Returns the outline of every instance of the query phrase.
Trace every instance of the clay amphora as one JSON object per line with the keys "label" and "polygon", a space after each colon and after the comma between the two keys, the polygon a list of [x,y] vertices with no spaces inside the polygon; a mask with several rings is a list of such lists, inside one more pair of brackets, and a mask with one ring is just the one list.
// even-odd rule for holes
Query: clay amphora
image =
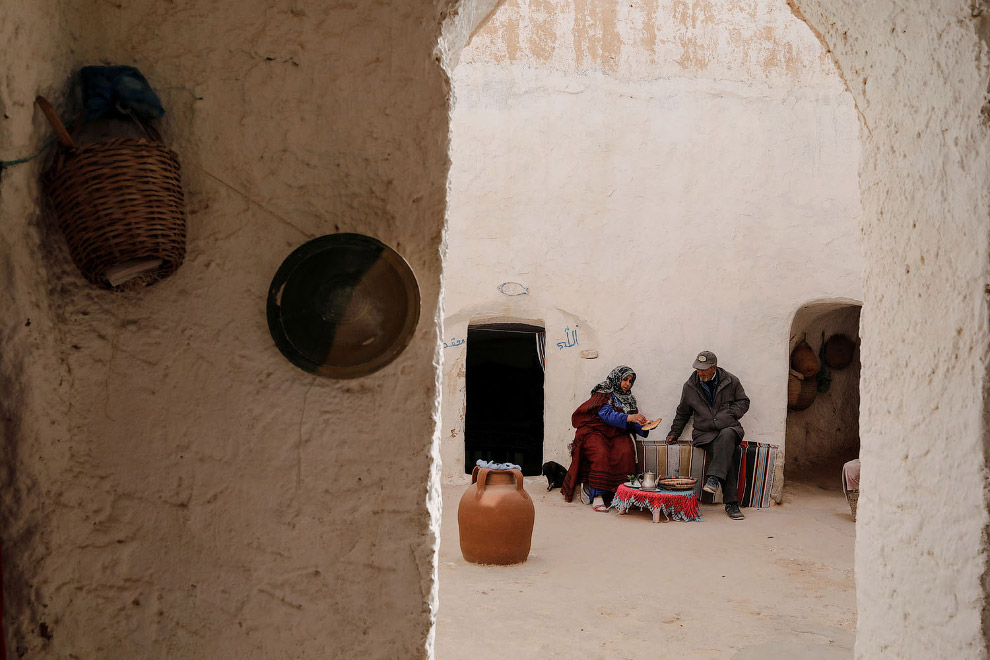
{"label": "clay amphora", "polygon": [[824,360],[827,366],[833,369],[841,370],[849,366],[852,361],[856,347],[855,342],[847,336],[842,334],[837,334],[830,337],[824,344]]}
{"label": "clay amphora", "polygon": [[821,367],[820,361],[811,347],[806,341],[801,341],[795,347],[791,354],[791,368],[802,374],[806,379],[816,375]]}
{"label": "clay amphora", "polygon": [[466,560],[473,563],[506,565],[523,562],[528,558],[535,518],[535,508],[530,497],[523,487],[523,474],[518,470],[493,470],[476,466],[472,473],[472,482],[461,498],[458,509],[458,521],[461,552]]}

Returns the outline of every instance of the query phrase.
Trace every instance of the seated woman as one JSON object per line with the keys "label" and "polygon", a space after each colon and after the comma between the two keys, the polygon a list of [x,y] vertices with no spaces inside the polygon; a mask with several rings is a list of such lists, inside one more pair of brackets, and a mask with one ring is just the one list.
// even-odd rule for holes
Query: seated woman
{"label": "seated woman", "polygon": [[630,393],[636,377],[631,367],[619,366],[612,370],[604,382],[592,389],[590,398],[578,407],[572,415],[572,425],[576,428],[575,439],[571,446],[572,460],[561,490],[565,501],[570,502],[578,484],[582,484],[582,501],[593,501],[595,510],[605,512],[619,484],[636,471],[636,457],[634,445],[629,434],[633,431],[644,438],[649,434],[640,427],[648,421],[638,410],[635,397]]}

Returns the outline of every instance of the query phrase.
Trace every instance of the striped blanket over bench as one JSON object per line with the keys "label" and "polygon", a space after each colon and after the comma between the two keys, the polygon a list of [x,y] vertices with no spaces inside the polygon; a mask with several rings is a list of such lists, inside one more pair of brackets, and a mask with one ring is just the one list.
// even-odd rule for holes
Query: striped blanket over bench
{"label": "striped blanket over bench", "polygon": [[[721,492],[714,496],[702,491],[708,460],[703,449],[694,447],[688,442],[681,441],[669,446],[664,440],[655,441],[636,437],[635,441],[637,453],[637,468],[640,473],[652,471],[660,478],[687,476],[696,478],[695,494],[702,503],[720,502]],[[771,506],[771,493],[774,481],[774,471],[777,458],[778,445],[743,441],[742,445],[739,486],[740,506],[746,507],[765,508]]]}

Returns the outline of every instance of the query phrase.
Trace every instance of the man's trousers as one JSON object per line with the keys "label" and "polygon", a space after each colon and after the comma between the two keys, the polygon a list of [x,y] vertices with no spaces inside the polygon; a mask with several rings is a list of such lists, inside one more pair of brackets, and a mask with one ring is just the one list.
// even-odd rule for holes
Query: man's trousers
{"label": "man's trousers", "polygon": [[695,445],[703,448],[709,456],[709,463],[707,469],[706,476],[714,476],[722,480],[722,494],[724,503],[738,503],[738,487],[739,469],[741,454],[739,445],[741,441],[737,433],[732,428],[725,428],[719,432],[715,438],[705,443],[694,443]]}

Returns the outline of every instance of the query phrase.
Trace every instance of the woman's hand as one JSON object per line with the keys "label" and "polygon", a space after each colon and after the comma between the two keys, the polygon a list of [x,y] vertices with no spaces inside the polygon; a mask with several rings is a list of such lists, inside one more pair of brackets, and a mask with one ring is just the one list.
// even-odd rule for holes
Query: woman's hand
{"label": "woman's hand", "polygon": [[648,421],[646,417],[639,413],[627,415],[627,422],[631,422],[636,423],[642,425]]}

